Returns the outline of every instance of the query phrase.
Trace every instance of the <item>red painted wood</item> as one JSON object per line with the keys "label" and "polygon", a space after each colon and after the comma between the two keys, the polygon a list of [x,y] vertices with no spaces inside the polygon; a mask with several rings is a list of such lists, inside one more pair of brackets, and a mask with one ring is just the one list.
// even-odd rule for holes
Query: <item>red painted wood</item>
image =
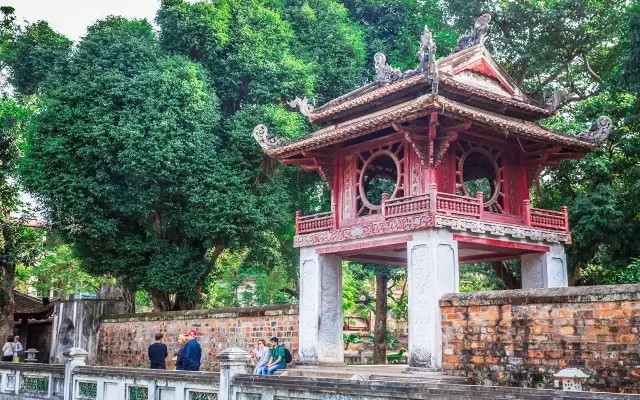
{"label": "red painted wood", "polygon": [[548,246],[524,243],[513,241],[499,240],[458,234],[454,234],[453,239],[459,242],[478,244],[489,246],[523,250],[537,252],[546,252],[550,251],[550,247]]}
{"label": "red painted wood", "polygon": [[353,261],[358,262],[364,262],[377,264],[399,266],[407,266],[406,258],[398,258],[382,256],[368,255],[358,255],[356,256],[352,256],[344,257],[345,260]]}
{"label": "red painted wood", "polygon": [[466,70],[469,70],[491,78],[499,82],[504,89],[511,94],[514,94],[514,90],[493,67],[489,65],[485,59],[480,59],[472,63],[461,67],[453,71],[454,75]]}

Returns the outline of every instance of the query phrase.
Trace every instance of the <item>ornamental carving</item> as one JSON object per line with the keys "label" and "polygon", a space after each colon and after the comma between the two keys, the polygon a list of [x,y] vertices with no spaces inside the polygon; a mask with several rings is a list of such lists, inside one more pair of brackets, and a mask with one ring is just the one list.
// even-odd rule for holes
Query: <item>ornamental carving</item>
{"label": "ornamental carving", "polygon": [[552,243],[558,243],[563,242],[571,244],[571,235],[568,233],[564,233],[547,231],[521,226],[476,220],[465,219],[438,215],[435,218],[435,228],[448,228],[459,231],[469,231],[482,234],[490,234],[496,236],[509,236],[520,239],[528,239],[540,242],[544,241]]}
{"label": "ornamental carving", "polygon": [[599,145],[606,140],[613,128],[613,122],[609,117],[605,116],[601,116],[593,123],[589,130],[579,134],[577,137],[583,140],[594,144]]}
{"label": "ornamental carving", "polygon": [[298,108],[301,114],[305,116],[305,117],[309,117],[314,110],[314,106],[311,104],[309,99],[305,97],[303,98],[296,97],[293,101],[287,101],[287,105],[293,109]]}
{"label": "ornamental carving", "polygon": [[284,145],[288,143],[288,141],[273,134],[274,133],[269,132],[266,126],[262,124],[258,124],[253,130],[253,137],[263,150],[267,150]]}
{"label": "ornamental carving", "polygon": [[496,213],[505,213],[505,207],[504,180],[505,161],[501,150],[469,143],[459,140],[456,144],[456,175],[457,179],[456,188],[457,194],[474,197],[478,191],[483,192],[484,198],[483,206],[486,211]]}
{"label": "ornamental carving", "polygon": [[434,215],[426,212],[425,214],[401,217],[386,220],[373,223],[360,225],[352,227],[297,236],[294,237],[294,247],[307,247],[358,239],[387,234],[414,231],[434,226]]}
{"label": "ornamental carving", "polygon": [[394,82],[402,78],[403,74],[401,70],[393,67],[386,63],[386,56],[382,53],[379,52],[374,55],[374,65],[376,73],[376,81],[383,83],[389,83]]}
{"label": "ornamental carving", "polygon": [[484,44],[491,19],[491,14],[484,14],[477,18],[475,22],[474,27],[469,31],[468,31],[457,40],[457,46],[454,52],[457,52],[470,47],[480,44]]}

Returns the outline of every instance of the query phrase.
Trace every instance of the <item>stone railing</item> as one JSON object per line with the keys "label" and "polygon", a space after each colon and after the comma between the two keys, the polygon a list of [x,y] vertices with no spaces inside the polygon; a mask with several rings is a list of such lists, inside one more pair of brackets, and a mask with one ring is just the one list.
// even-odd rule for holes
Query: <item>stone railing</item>
{"label": "stone railing", "polygon": [[185,400],[209,400],[217,398],[219,387],[219,373],[207,372],[175,371],[143,369],[135,368],[122,368],[91,366],[80,366],[74,369],[73,378],[73,400],[111,399],[162,399]]}
{"label": "stone railing", "polygon": [[[44,399],[67,400],[262,400],[286,399],[331,400],[338,398],[367,400],[410,399],[416,400],[441,399],[445,400],[480,399],[592,400],[604,398],[602,393],[565,392],[557,390],[542,390],[506,387],[487,387],[435,382],[421,375],[385,379],[370,372],[366,374],[326,372],[319,370],[299,370],[272,377],[248,375],[249,353],[239,348],[230,348],[219,353],[217,357],[221,365],[221,373],[155,370],[135,368],[96,367],[83,365],[87,355],[83,349],[72,349],[66,353],[67,361],[65,365],[34,365],[11,363],[1,363],[2,387],[0,400],[29,400]],[[640,399],[640,396],[607,394],[607,400],[623,400]],[[25,382],[26,388],[22,391],[20,382]]]}
{"label": "stone railing", "polygon": [[10,398],[21,399],[63,399],[64,379],[65,369],[63,365],[55,365],[41,364],[0,362],[0,399]]}

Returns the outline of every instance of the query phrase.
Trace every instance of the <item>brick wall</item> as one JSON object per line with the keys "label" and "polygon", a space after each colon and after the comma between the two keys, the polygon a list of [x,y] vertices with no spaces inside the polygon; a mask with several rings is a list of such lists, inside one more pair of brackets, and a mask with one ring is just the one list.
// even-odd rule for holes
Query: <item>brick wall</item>
{"label": "brick wall", "polygon": [[546,388],[553,387],[553,374],[565,367],[578,367],[591,376],[586,385],[587,390],[634,393],[640,393],[640,285],[609,286],[524,290],[445,295],[440,302],[443,324],[443,368],[450,373],[463,373],[473,378],[479,384],[492,384]]}
{"label": "brick wall", "polygon": [[175,364],[170,359],[177,346],[177,336],[195,328],[199,333],[198,339],[203,348],[202,363],[202,370],[218,370],[218,365],[215,357],[218,352],[230,347],[239,347],[249,351],[261,338],[267,340],[273,336],[278,337],[283,345],[291,349],[295,360],[298,348],[298,309],[296,305],[251,307],[138,314],[122,315],[109,315],[101,318],[97,364],[108,366],[148,367],[147,349],[157,331],[163,333],[169,349],[168,368],[175,369]]}

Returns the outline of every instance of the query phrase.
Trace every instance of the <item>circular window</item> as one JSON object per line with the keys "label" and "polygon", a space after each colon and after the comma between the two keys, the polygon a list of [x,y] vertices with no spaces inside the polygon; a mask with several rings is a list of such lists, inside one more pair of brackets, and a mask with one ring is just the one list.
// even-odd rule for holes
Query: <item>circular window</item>
{"label": "circular window", "polygon": [[391,199],[397,194],[399,183],[399,161],[394,153],[387,151],[380,151],[370,157],[364,165],[359,184],[362,202],[372,210],[380,210],[382,201],[382,194],[387,193]]}
{"label": "circular window", "polygon": [[459,169],[462,173],[462,190],[466,196],[475,196],[477,192],[483,192],[484,207],[489,207],[495,203],[500,192],[500,179],[498,179],[498,166],[494,158],[489,152],[482,148],[473,148],[464,154],[460,161],[460,165]]}

